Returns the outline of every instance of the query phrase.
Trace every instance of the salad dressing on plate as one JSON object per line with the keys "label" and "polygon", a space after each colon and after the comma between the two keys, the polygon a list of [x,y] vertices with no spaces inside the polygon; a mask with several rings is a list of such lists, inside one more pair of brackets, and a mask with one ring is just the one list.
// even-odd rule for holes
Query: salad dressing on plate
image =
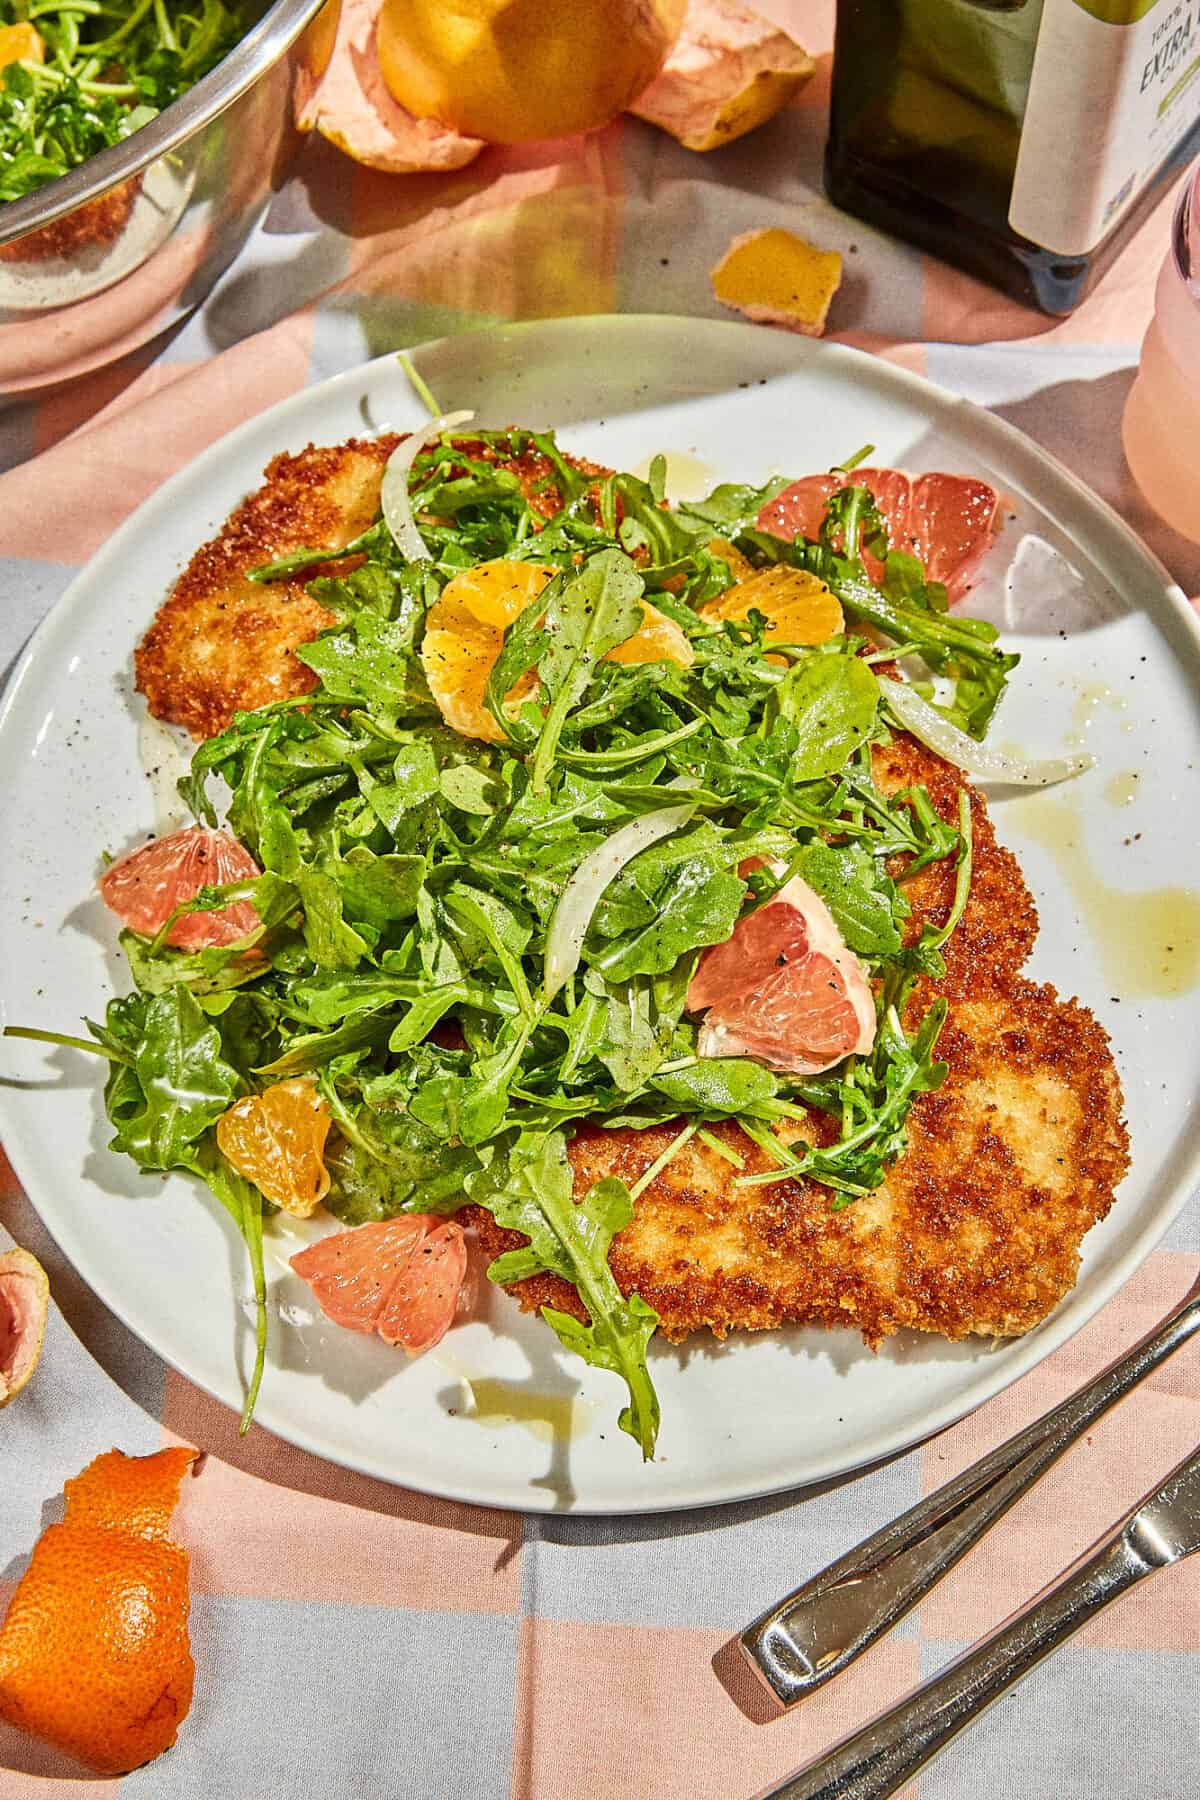
{"label": "salad dressing on plate", "polygon": [[1085,842],[1083,820],[1074,801],[1040,795],[1010,802],[1005,811],[1025,834],[1048,850],[1072,895],[1081,919],[1100,950],[1106,975],[1115,991],[1130,998],[1179,998],[1200,983],[1200,892],[1172,885],[1135,892],[1109,885],[1091,861]]}

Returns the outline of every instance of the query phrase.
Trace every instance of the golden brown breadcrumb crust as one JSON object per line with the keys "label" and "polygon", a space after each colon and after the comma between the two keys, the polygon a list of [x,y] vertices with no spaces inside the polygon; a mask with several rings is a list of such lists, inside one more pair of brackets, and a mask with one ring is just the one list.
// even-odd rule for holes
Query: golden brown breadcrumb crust
{"label": "golden brown breadcrumb crust", "polygon": [[[950,1069],[942,1090],[918,1097],[909,1117],[910,1146],[878,1191],[834,1212],[827,1189],[787,1179],[760,1187],[740,1187],[733,1166],[693,1138],[639,1196],[633,1221],[614,1241],[610,1262],[622,1292],[635,1291],[659,1313],[663,1335],[675,1342],[704,1327],[721,1338],[731,1329],[766,1329],[786,1324],[852,1325],[873,1345],[904,1326],[959,1339],[973,1333],[1015,1335],[1031,1329],[1069,1290],[1077,1277],[1080,1239],[1107,1210],[1128,1162],[1119,1091],[1105,1034],[1086,1010],[1018,977],[976,1001],[958,1003],[938,1047]],[[670,1125],[642,1132],[583,1129],[570,1146],[580,1192],[606,1174],[634,1183],[677,1133]],[[514,1290],[525,1309],[548,1304],[586,1318],[575,1291],[556,1277],[541,1275]],[[479,1208],[468,1216],[490,1256],[525,1241]],[[753,1173],[769,1166],[763,1152],[732,1124],[715,1128]]]}
{"label": "golden brown breadcrumb crust", "polygon": [[[921,782],[944,819],[957,824],[959,796],[966,786],[973,815],[974,872],[967,912],[945,948],[946,980],[918,986],[914,1015],[941,991],[952,1008],[938,1048],[950,1069],[943,1089],[917,1098],[910,1117],[910,1147],[878,1191],[834,1212],[828,1190],[789,1180],[743,1188],[732,1165],[695,1139],[641,1193],[632,1222],[614,1241],[610,1262],[623,1292],[636,1291],[659,1312],[664,1336],[677,1341],[698,1330],[764,1329],[794,1323],[853,1326],[873,1344],[903,1326],[961,1338],[971,1333],[1017,1334],[1034,1326],[1074,1284],[1083,1233],[1107,1212],[1129,1159],[1119,1087],[1105,1032],[1084,1008],[1020,977],[1038,930],[1035,906],[1011,852],[997,844],[985,803],[950,766],[905,735],[873,751],[875,778],[889,794]],[[332,622],[298,577],[265,587],[248,581],[245,571],[305,545],[331,549],[347,543],[375,519],[383,465],[399,440],[391,436],[275,457],[263,484],[192,559],[137,652],[137,678],[154,714],[206,737],[228,723],[234,711],[309,692],[316,680],[291,652]],[[677,1134],[671,1125],[642,1132],[582,1128],[569,1148],[580,1192],[605,1173],[634,1182]],[[943,862],[904,883],[912,909],[907,938],[946,921],[954,896],[955,870]],[[561,503],[550,464],[536,454],[512,463],[536,509],[549,517]],[[549,1304],[585,1317],[576,1292],[554,1276],[520,1282],[513,1291],[527,1309]],[[476,1207],[461,1212],[491,1255],[525,1242]],[[763,1152],[732,1124],[715,1128],[751,1174],[768,1166]],[[828,1140],[831,1121],[814,1113],[803,1134]],[[598,465],[574,464],[599,477]]]}
{"label": "golden brown breadcrumb crust", "polygon": [[[622,1291],[637,1293],[660,1314],[662,1334],[676,1342],[697,1330],[766,1329],[786,1324],[849,1325],[874,1344],[903,1326],[959,1339],[972,1333],[1014,1335],[1031,1329],[1069,1291],[1077,1278],[1080,1242],[1090,1226],[1107,1213],[1129,1161],[1120,1090],[1106,1034],[1087,1009],[1019,976],[1038,929],[1034,904],[1012,853],[997,843],[983,798],[968,787],[973,812],[974,878],[965,915],[946,947],[946,980],[919,984],[913,1016],[941,991],[952,1005],[937,1051],[950,1071],[941,1090],[918,1097],[909,1116],[909,1148],[878,1191],[834,1212],[828,1189],[791,1180],[739,1188],[736,1169],[694,1138],[640,1194],[632,1223],[615,1239],[610,1262]],[[642,1132],[583,1129],[570,1146],[579,1192],[607,1173],[633,1184],[678,1133],[669,1125]],[[963,780],[956,771],[910,738],[873,752],[876,778],[888,792],[923,782],[941,816],[954,821]],[[944,922],[954,894],[954,868],[936,864],[904,887],[913,910],[907,936]],[[554,1276],[521,1282],[514,1291],[525,1309],[549,1304],[585,1317],[574,1290]],[[473,1225],[489,1255],[525,1242],[474,1207],[458,1216]],[[763,1152],[734,1125],[715,1128],[752,1174],[769,1166]],[[828,1140],[829,1120],[814,1113],[802,1135]]]}
{"label": "golden brown breadcrumb crust", "polygon": [[[317,678],[292,652],[335,621],[305,590],[309,572],[298,571],[290,580],[261,584],[250,581],[246,572],[304,547],[327,550],[345,545],[371,525],[377,515],[384,464],[402,438],[389,435],[276,456],[266,468],[264,484],[235,510],[217,536],[194,554],[135,654],[136,683],[154,717],[186,728],[197,738],[209,737],[229,724],[234,713],[311,692]],[[473,455],[513,469],[536,510],[549,518],[562,504],[550,462],[535,451],[514,460],[501,457],[493,446],[475,442],[463,445]],[[344,564],[324,565],[319,573],[334,574],[355,565],[349,558]],[[596,465],[567,458],[585,473],[604,474]]]}

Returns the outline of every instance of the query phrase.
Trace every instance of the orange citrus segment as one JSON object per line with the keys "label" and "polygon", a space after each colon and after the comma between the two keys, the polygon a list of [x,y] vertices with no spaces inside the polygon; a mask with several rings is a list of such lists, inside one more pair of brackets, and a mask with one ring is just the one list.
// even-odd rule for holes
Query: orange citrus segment
{"label": "orange citrus segment", "polygon": [[[504,632],[539,594],[556,571],[549,566],[497,558],[453,576],[427,616],[420,658],[432,696],[447,724],[462,735],[492,742],[505,742],[502,729],[485,705],[484,696],[491,671],[502,647]],[[508,696],[505,703],[515,710],[535,685],[532,675]]]}
{"label": "orange citrus segment", "polygon": [[735,545],[720,537],[711,540],[707,546],[708,551],[725,562],[735,583],[755,573],[753,566]]}
{"label": "orange citrus segment", "polygon": [[643,622],[638,631],[608,652],[606,660],[635,665],[658,661],[671,661],[686,669],[694,660],[694,652],[688,639],[681,627],[651,604],[642,600]]}
{"label": "orange citrus segment", "polygon": [[45,48],[43,39],[34,27],[26,21],[0,27],[0,69],[20,61],[42,64],[45,59]]}
{"label": "orange citrus segment", "polygon": [[175,1447],[147,1457],[129,1458],[115,1450],[99,1457],[66,1487],[67,1505],[63,1523],[49,1526],[39,1539],[0,1629],[0,1718],[46,1740],[104,1775],[122,1774],[147,1762],[173,1744],[191,1701],[194,1672],[187,1631],[189,1605],[187,1553],[167,1536],[167,1523],[184,1473],[198,1453]]}
{"label": "orange citrus segment", "polygon": [[822,643],[844,630],[844,617],[838,600],[819,578],[807,571],[783,567],[753,571],[700,609],[705,619],[745,621],[753,610],[767,619],[766,639],[783,643],[809,645]]}
{"label": "orange citrus segment", "polygon": [[[454,575],[429,611],[419,656],[431,693],[446,723],[463,736],[503,743],[503,731],[485,705],[484,697],[489,677],[503,645],[504,632],[544,588],[556,570],[539,564],[497,559]],[[608,660],[637,664],[667,659],[688,667],[694,655],[684,631],[659,610],[643,600],[643,623],[636,633],[608,653]],[[537,684],[532,671],[506,697],[505,707],[514,711]]]}
{"label": "orange citrus segment", "polygon": [[217,1145],[233,1167],[258,1187],[266,1198],[294,1217],[309,1217],[329,1190],[330,1177],[322,1155],[331,1123],[329,1110],[312,1077],[302,1076],[276,1083],[260,1094],[239,1099],[216,1122]]}

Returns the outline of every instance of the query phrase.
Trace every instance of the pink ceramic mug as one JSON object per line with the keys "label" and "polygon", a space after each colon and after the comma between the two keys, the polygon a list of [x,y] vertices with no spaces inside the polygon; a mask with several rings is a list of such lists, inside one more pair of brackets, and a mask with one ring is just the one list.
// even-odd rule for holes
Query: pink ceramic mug
{"label": "pink ceramic mug", "polygon": [[1126,406],[1123,431],[1126,457],[1139,487],[1156,512],[1191,541],[1200,542],[1200,164],[1187,180],[1174,219],[1171,242],[1157,282],[1155,316],[1145,338],[1139,371]]}

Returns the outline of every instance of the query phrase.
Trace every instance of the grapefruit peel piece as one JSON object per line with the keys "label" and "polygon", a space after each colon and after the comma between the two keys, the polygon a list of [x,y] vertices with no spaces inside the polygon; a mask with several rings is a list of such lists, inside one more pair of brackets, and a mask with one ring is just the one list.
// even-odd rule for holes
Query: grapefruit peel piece
{"label": "grapefruit peel piece", "polygon": [[417,119],[390,94],[381,73],[377,44],[379,0],[343,0],[337,33],[329,63],[320,73],[299,68],[293,100],[297,126],[303,133],[315,130],[358,163],[389,173],[449,172],[467,166],[485,147],[483,140],[461,134],[433,119]]}
{"label": "grapefruit peel piece", "polygon": [[49,1284],[44,1268],[31,1253],[18,1247],[0,1255],[0,1408],[9,1404],[21,1391],[32,1377],[40,1356],[48,1316]]}
{"label": "grapefruit peel piece", "polygon": [[720,303],[756,322],[774,325],[809,336],[820,337],[825,329],[829,308],[841,281],[842,259],[837,252],[822,250],[780,226],[736,235],[711,275],[712,291]]}
{"label": "grapefruit peel piece", "polygon": [[629,109],[636,116],[664,130],[690,150],[708,152],[747,134],[783,109],[813,74],[815,65],[808,53],[781,29],[736,0],[690,0],[680,36],[658,75]]}

